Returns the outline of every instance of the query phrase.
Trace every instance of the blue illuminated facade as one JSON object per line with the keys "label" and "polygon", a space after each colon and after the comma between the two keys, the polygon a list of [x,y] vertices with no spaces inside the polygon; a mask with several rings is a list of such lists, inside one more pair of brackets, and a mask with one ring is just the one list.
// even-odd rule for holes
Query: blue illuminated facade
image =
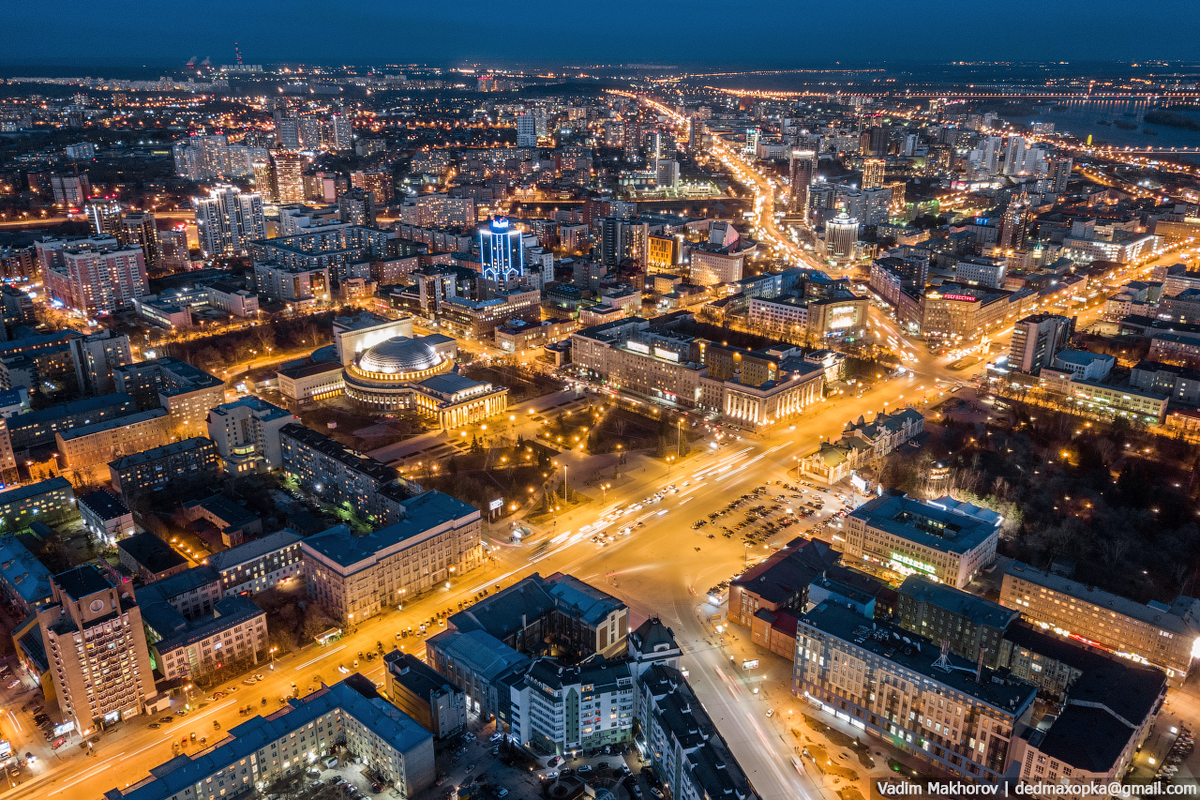
{"label": "blue illuminated facade", "polygon": [[492,218],[488,227],[480,229],[481,272],[485,280],[493,282],[503,288],[508,282],[525,277],[525,272],[521,242],[521,234],[518,230],[511,228],[508,220],[502,217]]}

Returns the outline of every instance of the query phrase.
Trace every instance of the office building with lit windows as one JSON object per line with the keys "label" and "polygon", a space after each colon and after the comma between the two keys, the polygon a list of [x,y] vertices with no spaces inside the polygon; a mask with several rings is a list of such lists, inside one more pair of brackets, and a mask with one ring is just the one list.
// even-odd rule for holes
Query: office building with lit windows
{"label": "office building with lit windows", "polygon": [[525,276],[524,251],[522,247],[522,233],[512,226],[507,218],[497,217],[479,231],[479,245],[481,257],[480,270],[483,279],[502,288]]}
{"label": "office building with lit windows", "polygon": [[850,567],[862,562],[904,575],[918,574],[959,589],[965,588],[976,575],[995,560],[1002,517],[992,511],[946,497],[928,501],[918,501],[898,492],[889,492],[864,504],[846,517],[844,539],[834,541],[834,548],[843,553],[843,561]]}
{"label": "office building with lit windows", "polygon": [[483,563],[480,510],[438,491],[426,491],[396,503],[396,521],[362,536],[343,524],[302,540],[302,558],[308,593],[336,620],[353,624],[463,575]]}
{"label": "office building with lit windows", "polygon": [[1163,669],[1174,686],[1180,683],[1188,673],[1200,647],[1200,599],[1181,595],[1169,604],[1153,601],[1143,604],[1055,574],[1045,572],[1019,562],[1012,562],[1003,576],[1000,599],[1001,605],[1018,610],[1028,620],[1061,635],[1088,642],[1126,658]]}

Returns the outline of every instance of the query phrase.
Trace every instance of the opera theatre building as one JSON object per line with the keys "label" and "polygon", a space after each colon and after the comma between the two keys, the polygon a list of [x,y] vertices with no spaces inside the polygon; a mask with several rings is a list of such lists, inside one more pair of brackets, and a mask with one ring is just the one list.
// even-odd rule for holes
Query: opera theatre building
{"label": "opera theatre building", "polygon": [[346,396],[357,404],[373,412],[382,413],[413,410],[434,421],[443,430],[481,421],[507,410],[508,387],[476,381],[459,374],[455,369],[456,343],[447,337],[434,335],[414,338],[395,336],[359,352],[344,369],[344,389]]}

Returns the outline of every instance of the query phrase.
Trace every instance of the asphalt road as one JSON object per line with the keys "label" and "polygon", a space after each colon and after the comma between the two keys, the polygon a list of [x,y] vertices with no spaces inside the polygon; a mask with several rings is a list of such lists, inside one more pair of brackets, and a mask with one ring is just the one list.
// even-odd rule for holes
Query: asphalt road
{"label": "asphalt road", "polygon": [[[745,674],[729,668],[728,657],[707,618],[714,610],[704,605],[705,589],[739,572],[753,555],[738,537],[707,539],[710,528],[692,532],[690,524],[760,484],[795,476],[793,456],[808,454],[822,438],[838,434],[848,420],[897,401],[897,396],[916,389],[918,379],[912,376],[884,382],[860,397],[819,405],[796,424],[768,439],[747,437],[713,449],[698,444],[699,452],[675,467],[669,479],[662,463],[635,458],[607,496],[608,506],[586,505],[520,545],[510,545],[505,524],[488,537],[496,544],[494,562],[398,609],[363,622],[340,641],[279,659],[274,668],[258,667],[266,680],[249,687],[234,681],[231,696],[211,702],[157,730],[148,728],[153,719],[132,719],[101,738],[93,755],[84,755],[75,742],[28,768],[22,784],[5,796],[51,798],[95,797],[111,787],[135,783],[172,756],[171,743],[189,737],[189,754],[201,747],[190,743],[190,733],[208,737],[210,746],[243,719],[238,710],[248,704],[257,712],[279,709],[281,698],[295,687],[302,693],[342,677],[338,666],[353,669],[357,653],[375,649],[379,641],[387,651],[400,644],[420,656],[425,650],[419,639],[396,640],[396,633],[498,584],[507,585],[531,573],[564,571],[604,588],[628,603],[637,622],[656,614],[673,628],[682,645],[695,688],[764,799],[809,796],[811,788],[790,766],[791,749],[766,717],[764,706],[747,695]],[[581,527],[597,523],[603,511],[640,500],[672,482],[679,491],[621,521],[644,521],[644,526],[602,548]],[[10,733],[15,752],[24,752],[31,733],[40,753],[46,749],[30,720],[25,722],[25,732]],[[358,670],[382,684],[382,661],[360,662]],[[806,528],[796,524],[779,535],[773,544],[780,545]],[[535,551],[543,537],[552,543]]]}

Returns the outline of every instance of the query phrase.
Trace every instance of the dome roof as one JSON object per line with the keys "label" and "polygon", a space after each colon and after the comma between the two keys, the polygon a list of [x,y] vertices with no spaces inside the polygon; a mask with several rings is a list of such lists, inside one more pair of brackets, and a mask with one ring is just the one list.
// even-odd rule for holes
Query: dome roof
{"label": "dome roof", "polygon": [[420,372],[434,368],[443,363],[445,357],[423,341],[405,337],[394,337],[371,347],[362,353],[358,362],[359,369],[366,372],[388,374]]}

